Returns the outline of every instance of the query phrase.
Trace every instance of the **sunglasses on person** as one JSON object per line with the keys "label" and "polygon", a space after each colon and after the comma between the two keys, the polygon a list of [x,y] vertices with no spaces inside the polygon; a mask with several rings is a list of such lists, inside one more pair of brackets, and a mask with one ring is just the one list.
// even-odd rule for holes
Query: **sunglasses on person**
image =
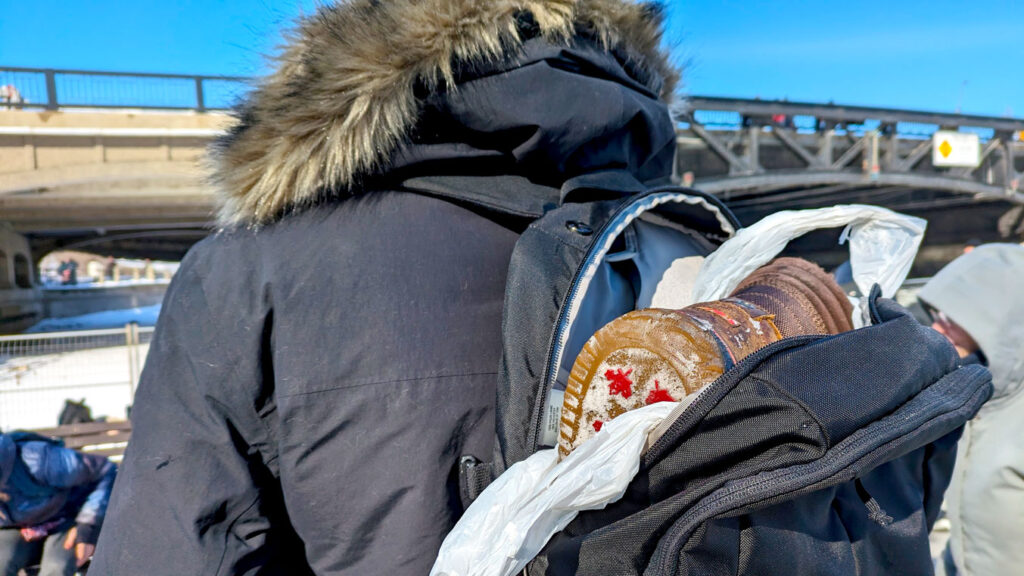
{"label": "sunglasses on person", "polygon": [[926,315],[931,323],[951,324],[951,321],[945,313],[924,301],[919,301],[920,304]]}

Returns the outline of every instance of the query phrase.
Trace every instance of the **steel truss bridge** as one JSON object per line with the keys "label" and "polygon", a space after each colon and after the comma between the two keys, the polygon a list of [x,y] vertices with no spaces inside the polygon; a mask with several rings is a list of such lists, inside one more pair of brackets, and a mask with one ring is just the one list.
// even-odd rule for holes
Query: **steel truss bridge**
{"label": "steel truss bridge", "polygon": [[[930,222],[922,260],[934,263],[920,267],[923,274],[955,256],[967,240],[1020,242],[1024,236],[1024,120],[1017,119],[821,104],[705,97],[688,98],[675,112],[680,124],[674,177],[722,198],[744,222],[752,222],[772,212],[854,202],[880,205],[926,218]],[[945,168],[932,165],[933,134],[940,129],[977,134],[981,145],[979,166],[972,168]],[[805,250],[828,250],[835,235],[822,235],[804,242]]]}
{"label": "steel truss bridge", "polygon": [[[674,168],[675,180],[720,196],[747,224],[773,211],[856,202],[880,205],[926,218],[931,223],[917,273],[925,273],[956,255],[966,240],[1021,242],[1024,236],[1024,120],[1016,119],[836,105],[692,96],[674,110],[678,123],[678,150]],[[140,257],[157,248],[163,258],[182,253],[208,230],[213,198],[197,167],[200,151],[229,121],[221,112],[249,87],[245,78],[98,72],[0,67],[0,146],[0,178],[0,217],[30,239],[36,253],[64,246],[92,247],[97,251]],[[943,168],[932,165],[933,134],[940,129],[978,134],[981,162],[976,168]],[[819,253],[819,260],[841,259],[834,235],[823,234],[796,243],[794,250]]]}

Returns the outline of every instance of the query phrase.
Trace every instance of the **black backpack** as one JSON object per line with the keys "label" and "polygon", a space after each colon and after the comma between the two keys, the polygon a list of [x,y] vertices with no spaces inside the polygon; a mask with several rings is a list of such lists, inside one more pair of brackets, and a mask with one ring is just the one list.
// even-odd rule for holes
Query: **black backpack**
{"label": "black backpack", "polygon": [[[751,355],[706,388],[641,459],[640,469],[622,499],[602,510],[580,513],[525,569],[528,575],[823,574],[933,574],[928,538],[950,478],[961,428],[991,395],[991,375],[981,366],[962,366],[946,339],[920,324],[895,302],[881,298],[876,287],[870,297],[870,326],[836,336],[809,336],[785,339]],[[461,497],[467,506],[499,473],[541,449],[555,445],[560,402],[551,389],[565,386],[569,367],[588,338],[602,325],[648,301],[652,282],[678,257],[709,254],[740,226],[720,200],[696,191],[671,186],[611,195],[618,182],[593,176],[564,187],[561,205],[533,207],[540,215],[525,229],[514,250],[508,275],[503,322],[503,353],[498,382],[495,455],[490,463],[467,454],[459,462]],[[505,209],[484,192],[451,191],[450,182],[423,180],[407,187],[498,211]],[[564,192],[589,189],[585,203]]]}

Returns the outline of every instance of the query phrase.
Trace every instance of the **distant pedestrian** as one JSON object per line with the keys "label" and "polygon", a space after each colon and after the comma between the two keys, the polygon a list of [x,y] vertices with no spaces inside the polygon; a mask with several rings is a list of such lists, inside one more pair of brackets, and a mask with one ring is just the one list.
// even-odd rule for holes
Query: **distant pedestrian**
{"label": "distant pedestrian", "polygon": [[5,104],[8,109],[12,107],[11,105],[23,104],[25,101],[17,87],[11,84],[0,85],[0,103]]}
{"label": "distant pedestrian", "polygon": [[117,468],[104,457],[79,453],[63,447],[56,441],[30,433],[14,432],[0,435],[0,576],[16,576],[22,568],[41,563],[40,576],[70,576],[91,558],[105,513]]}
{"label": "distant pedestrian", "polygon": [[58,269],[58,273],[61,279],[61,285],[77,285],[77,269],[78,265],[76,261],[70,258],[69,259],[62,261]]}
{"label": "distant pedestrian", "polygon": [[951,522],[951,536],[938,569],[938,574],[968,576],[1020,575],[1024,571],[1024,488],[1024,347],[1024,301],[1020,287],[1024,274],[1024,247],[1014,244],[986,244],[977,247],[953,261],[924,286],[919,295],[923,306],[932,316],[934,328],[949,339],[961,356],[987,364],[993,378],[994,392],[992,398],[966,426],[959,445],[953,479],[947,494],[948,511]]}
{"label": "distant pedestrian", "polygon": [[104,274],[104,280],[115,280],[116,264],[116,259],[112,256],[108,256],[105,261]]}

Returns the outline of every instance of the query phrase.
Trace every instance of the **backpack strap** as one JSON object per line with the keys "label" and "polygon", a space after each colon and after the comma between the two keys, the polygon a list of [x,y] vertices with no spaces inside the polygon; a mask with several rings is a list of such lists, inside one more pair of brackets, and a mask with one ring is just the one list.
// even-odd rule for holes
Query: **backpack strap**
{"label": "backpack strap", "polygon": [[493,479],[493,464],[484,462],[473,456],[466,455],[461,457],[459,461],[459,489],[461,502],[464,510],[489,486]]}

